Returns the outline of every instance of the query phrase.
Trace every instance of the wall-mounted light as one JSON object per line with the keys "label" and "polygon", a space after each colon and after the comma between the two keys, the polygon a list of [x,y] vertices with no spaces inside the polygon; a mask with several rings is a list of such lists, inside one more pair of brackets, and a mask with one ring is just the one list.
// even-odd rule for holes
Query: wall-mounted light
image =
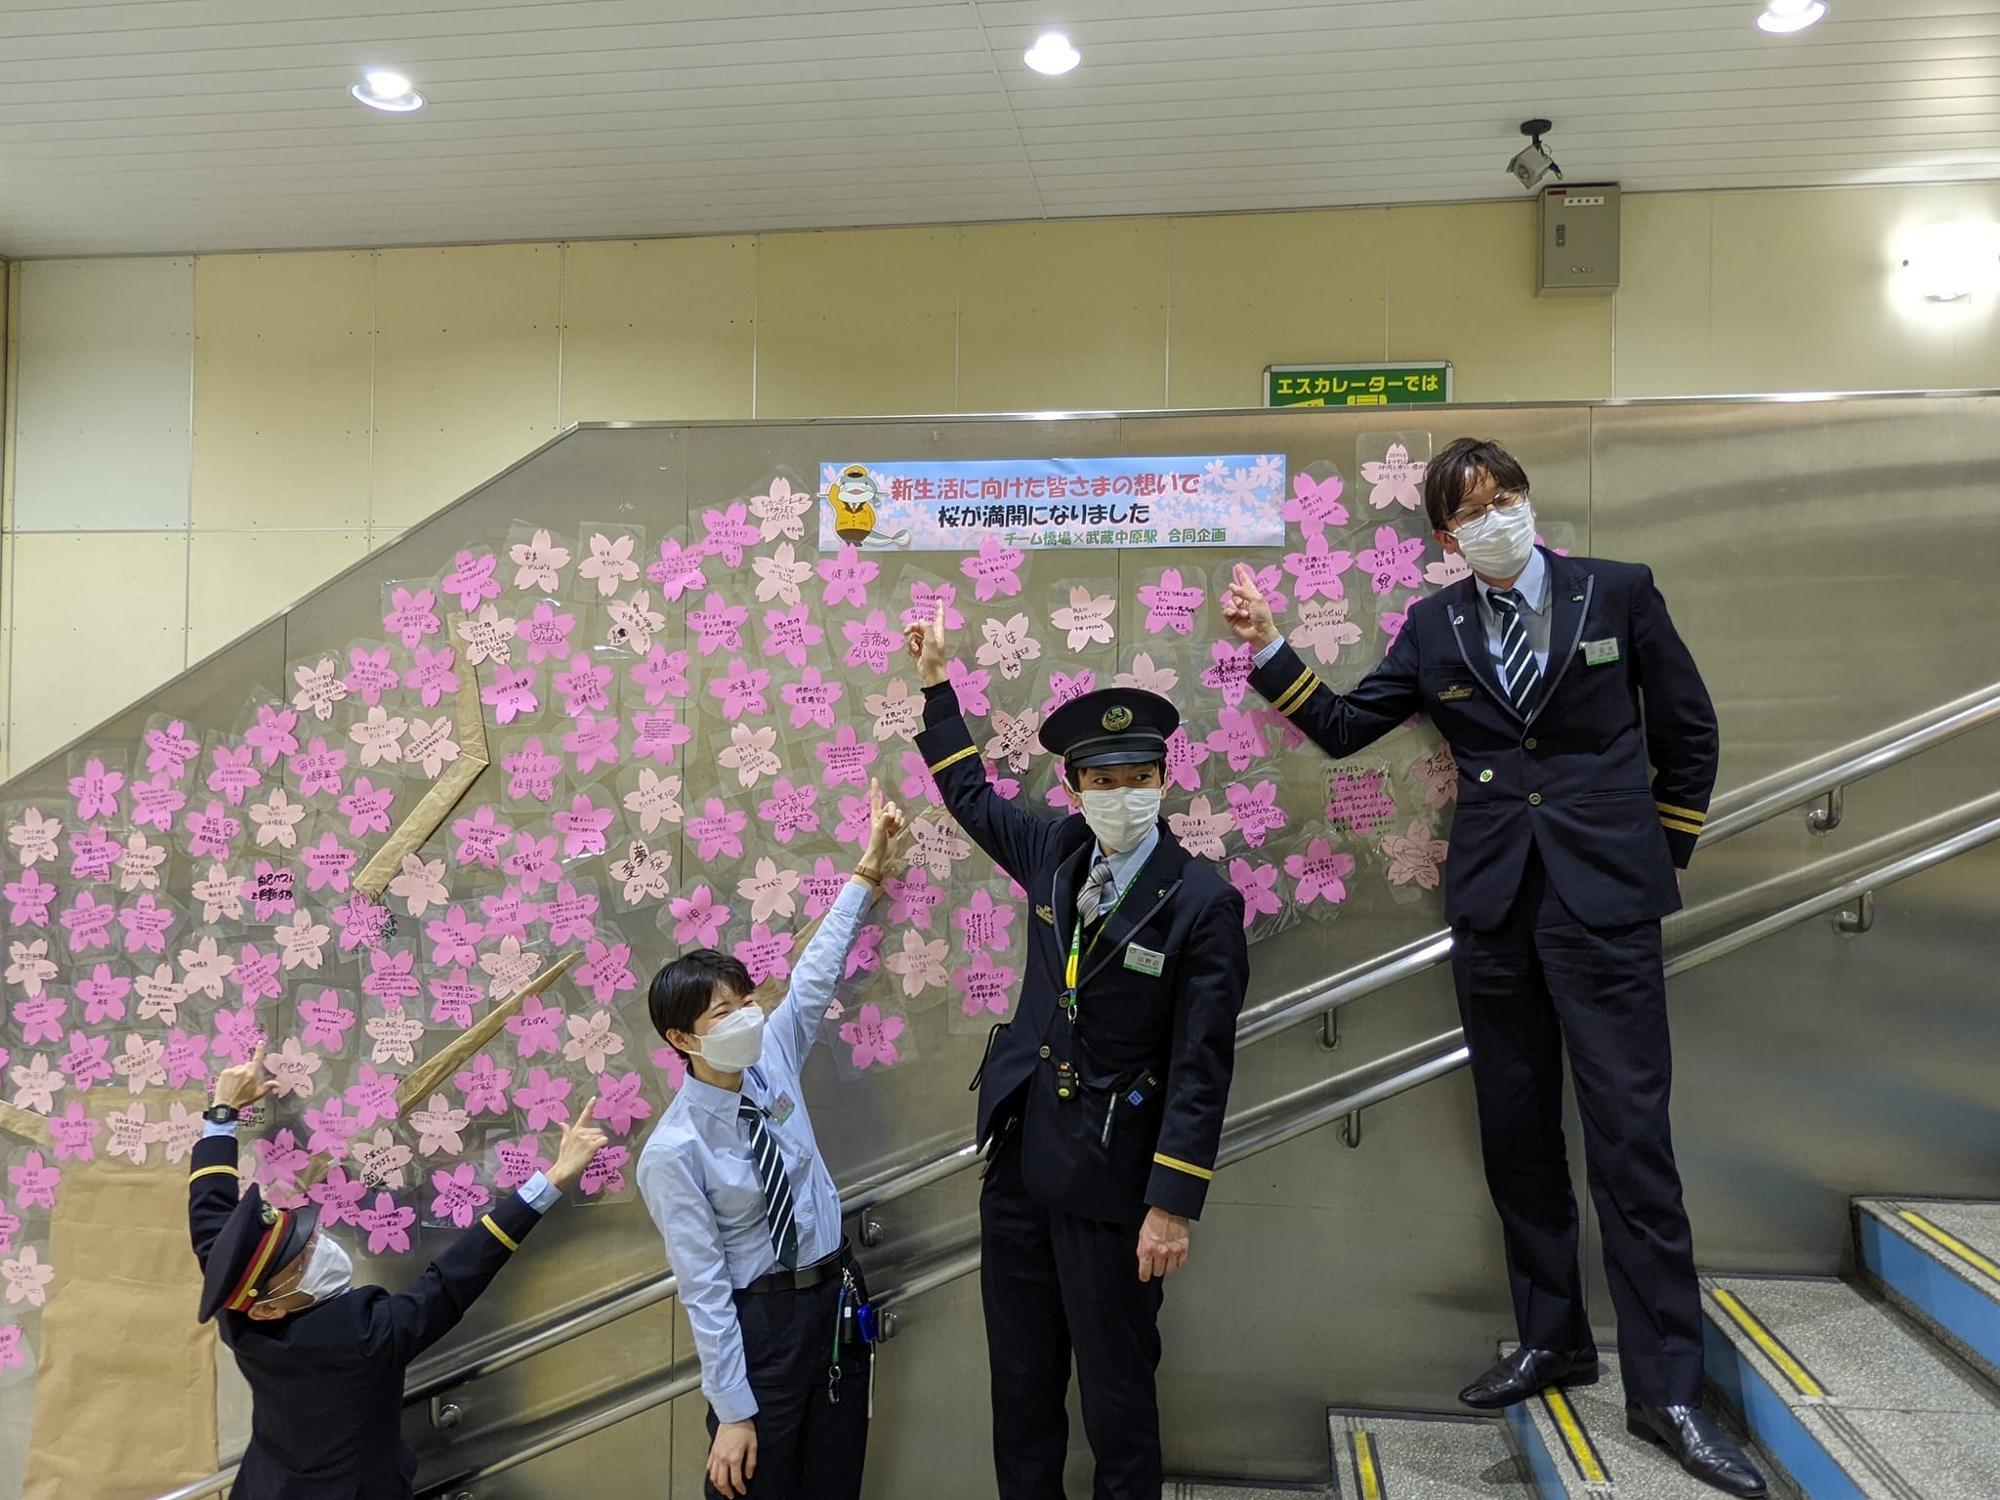
{"label": "wall-mounted light", "polygon": [[389,70],[376,69],[366,72],[362,79],[350,86],[350,93],[358,102],[383,112],[404,113],[420,110],[426,102],[424,96],[414,90],[410,78]]}
{"label": "wall-mounted light", "polygon": [[1080,64],[1080,53],[1063,33],[1051,31],[1041,35],[1032,47],[1023,52],[1023,60],[1030,69],[1048,76],[1058,76],[1070,72]]}
{"label": "wall-mounted light", "polygon": [[1766,33],[1781,35],[1797,33],[1817,23],[1827,15],[1828,7],[1824,0],[1767,0],[1765,8],[1756,21],[1757,26]]}
{"label": "wall-mounted light", "polygon": [[1910,235],[1901,264],[1906,288],[1913,297],[1935,303],[1960,303],[1987,296],[2000,289],[2000,224],[1969,222],[1930,225]]}

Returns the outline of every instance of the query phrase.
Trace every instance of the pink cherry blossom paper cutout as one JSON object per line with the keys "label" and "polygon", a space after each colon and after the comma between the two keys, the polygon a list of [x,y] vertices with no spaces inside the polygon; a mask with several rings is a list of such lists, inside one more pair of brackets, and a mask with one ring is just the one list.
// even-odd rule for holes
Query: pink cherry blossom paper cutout
{"label": "pink cherry blossom paper cutout", "polygon": [[1303,908],[1316,903],[1331,906],[1345,902],[1348,892],[1345,882],[1355,868],[1355,860],[1350,854],[1332,849],[1329,840],[1321,836],[1309,839],[1305,851],[1288,855],[1283,862],[1284,871],[1294,882],[1293,900]]}
{"label": "pink cherry blossom paper cutout", "polygon": [[1372,589],[1378,595],[1387,594],[1399,588],[1419,589],[1425,582],[1419,564],[1425,543],[1421,537],[1401,538],[1393,527],[1383,526],[1376,530],[1373,547],[1356,553],[1355,562],[1369,575]]}
{"label": "pink cherry blossom paper cutout", "polygon": [[1293,474],[1293,496],[1284,507],[1283,520],[1298,523],[1303,535],[1320,535],[1329,527],[1343,527],[1350,521],[1347,507],[1340,502],[1344,489],[1344,479],[1336,472],[1320,480],[1303,471]]}
{"label": "pink cherry blossom paper cutout", "polygon": [[1393,887],[1414,884],[1425,891],[1437,889],[1441,879],[1441,868],[1447,857],[1448,845],[1446,840],[1434,837],[1422,819],[1414,819],[1405,834],[1392,834],[1382,841],[1382,850],[1392,861],[1386,878]]}
{"label": "pink cherry blossom paper cutout", "polygon": [[1021,551],[1006,547],[994,536],[988,535],[982,539],[978,553],[960,561],[960,572],[973,583],[975,600],[987,604],[997,596],[1015,597],[1022,591],[1019,570],[1026,555]]}
{"label": "pink cherry blossom paper cutout", "polygon": [[1244,927],[1251,928],[1261,916],[1277,916],[1283,909],[1283,899],[1277,890],[1278,866],[1236,858],[1229,861],[1228,878],[1244,898]]}
{"label": "pink cherry blossom paper cutout", "polygon": [[874,1067],[894,1067],[900,1059],[899,1041],[907,1025],[901,1016],[883,1014],[879,1006],[871,1002],[861,1006],[856,1018],[843,1024],[839,1030],[840,1040],[850,1048],[850,1063],[856,1071],[866,1071]]}

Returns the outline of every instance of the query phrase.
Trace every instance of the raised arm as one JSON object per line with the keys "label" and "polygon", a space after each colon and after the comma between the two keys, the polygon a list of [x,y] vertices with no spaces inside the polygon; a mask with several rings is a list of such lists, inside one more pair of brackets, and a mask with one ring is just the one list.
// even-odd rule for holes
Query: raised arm
{"label": "raised arm", "polygon": [[874,895],[878,892],[892,856],[892,845],[906,825],[898,806],[884,799],[878,783],[872,780],[869,788],[870,838],[854,874],[820,922],[792,970],[784,998],[771,1010],[766,1044],[776,1047],[795,1072],[816,1040],[824,1024],[831,999],[844,972],[846,959]]}
{"label": "raised arm", "polygon": [[[209,1249],[239,1202],[238,1147],[235,1121],[222,1125],[209,1125],[192,1150],[189,1180],[189,1215],[192,1249],[205,1272]],[[260,1042],[250,1060],[218,1073],[211,1095],[211,1103],[242,1112],[276,1093],[278,1086],[265,1075],[265,1047]]]}
{"label": "raised arm", "polygon": [[1235,634],[1256,652],[1250,684],[1311,740],[1336,760],[1356,753],[1402,724],[1422,708],[1415,631],[1405,627],[1382,662],[1347,695],[1335,693],[1307,666],[1277,630],[1270,608],[1247,567],[1239,563],[1222,600],[1222,613]]}
{"label": "raised arm", "polygon": [[1040,818],[1000,796],[989,781],[949,678],[944,604],[940,600],[934,621],[906,626],[905,645],[924,683],[924,726],[916,741],[950,814],[982,849],[1023,888],[1054,842],[1061,820]]}
{"label": "raised arm", "polygon": [[1690,651],[1678,634],[1649,569],[1643,571],[1633,599],[1630,628],[1640,686],[1649,759],[1654,771],[1653,792],[1676,870],[1687,868],[1706,818],[1719,763],[1719,732],[1713,705]]}
{"label": "raised arm", "polygon": [[375,1303],[367,1336],[372,1353],[384,1351],[396,1362],[405,1365],[451,1330],[509,1259],[555,1197],[571,1188],[608,1137],[588,1122],[597,1102],[594,1097],[564,1129],[555,1162],[540,1185],[532,1179],[519,1191],[510,1194],[455,1240],[410,1287]]}

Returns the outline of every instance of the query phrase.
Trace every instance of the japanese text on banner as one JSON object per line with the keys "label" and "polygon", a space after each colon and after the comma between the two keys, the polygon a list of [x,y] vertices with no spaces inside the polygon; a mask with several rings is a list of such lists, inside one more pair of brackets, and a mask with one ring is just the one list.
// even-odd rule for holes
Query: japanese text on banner
{"label": "japanese text on banner", "polygon": [[822,463],[820,478],[820,547],[829,552],[851,544],[869,550],[976,551],[988,537],[1015,549],[1214,546],[1240,549],[1283,544],[1287,465],[1280,455],[1203,455],[1154,458],[1044,459],[908,463]]}

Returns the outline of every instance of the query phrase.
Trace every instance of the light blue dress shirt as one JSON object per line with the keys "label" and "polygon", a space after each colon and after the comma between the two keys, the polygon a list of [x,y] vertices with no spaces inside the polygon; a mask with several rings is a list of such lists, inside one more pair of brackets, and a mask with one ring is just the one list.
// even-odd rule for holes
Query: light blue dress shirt
{"label": "light blue dress shirt", "polygon": [[[561,1190],[548,1180],[544,1173],[537,1171],[517,1190],[527,1206],[538,1214],[544,1214],[561,1196]],[[203,1138],[238,1135],[239,1122],[220,1124],[209,1122],[204,1127]]]}
{"label": "light blue dress shirt", "polygon": [[840,1198],[817,1147],[799,1080],[805,1057],[817,1038],[873,892],[866,883],[852,879],[841,892],[793,968],[786,998],[769,1013],[759,1063],[743,1071],[741,1095],[704,1083],[690,1073],[643,1147],[636,1172],[641,1196],[662,1236],[677,1283],[677,1298],[688,1316],[701,1366],[703,1391],[720,1422],[746,1421],[757,1413],[732,1294],[777,1267],[761,1186],[745,1126],[738,1118],[739,1098],[747,1097],[766,1111],[764,1125],[782,1155],[793,1198],[801,1267],[837,1252],[842,1240]]}
{"label": "light blue dress shirt", "polygon": [[[1540,673],[1546,678],[1549,660],[1552,622],[1549,609],[1551,592],[1550,572],[1541,549],[1531,551],[1529,561],[1511,587],[1523,597],[1524,605],[1521,616]],[[1502,622],[1490,602],[1494,588],[1477,575],[1473,575],[1483,607],[1481,613],[1490,653],[1497,667],[1504,667],[1505,658],[1502,646]]]}
{"label": "light blue dress shirt", "polygon": [[[1550,652],[1552,621],[1549,609],[1551,585],[1550,573],[1543,552],[1538,548],[1531,552],[1529,561],[1512,587],[1522,595],[1525,606],[1522,617],[1540,671],[1546,677]],[[1489,601],[1493,587],[1475,574],[1475,582],[1483,607],[1480,612],[1491,656],[1497,667],[1504,664],[1502,645],[1502,624]],[[1253,655],[1253,665],[1261,668],[1273,658],[1286,639],[1282,633]]]}
{"label": "light blue dress shirt", "polygon": [[1092,855],[1079,879],[1079,891],[1083,880],[1087,880],[1090,868],[1094,866],[1096,858],[1101,854],[1109,863],[1112,870],[1112,883],[1105,897],[1105,908],[1124,891],[1160,843],[1160,830],[1156,822],[1132,849],[1104,854],[1101,845],[1094,845]]}

